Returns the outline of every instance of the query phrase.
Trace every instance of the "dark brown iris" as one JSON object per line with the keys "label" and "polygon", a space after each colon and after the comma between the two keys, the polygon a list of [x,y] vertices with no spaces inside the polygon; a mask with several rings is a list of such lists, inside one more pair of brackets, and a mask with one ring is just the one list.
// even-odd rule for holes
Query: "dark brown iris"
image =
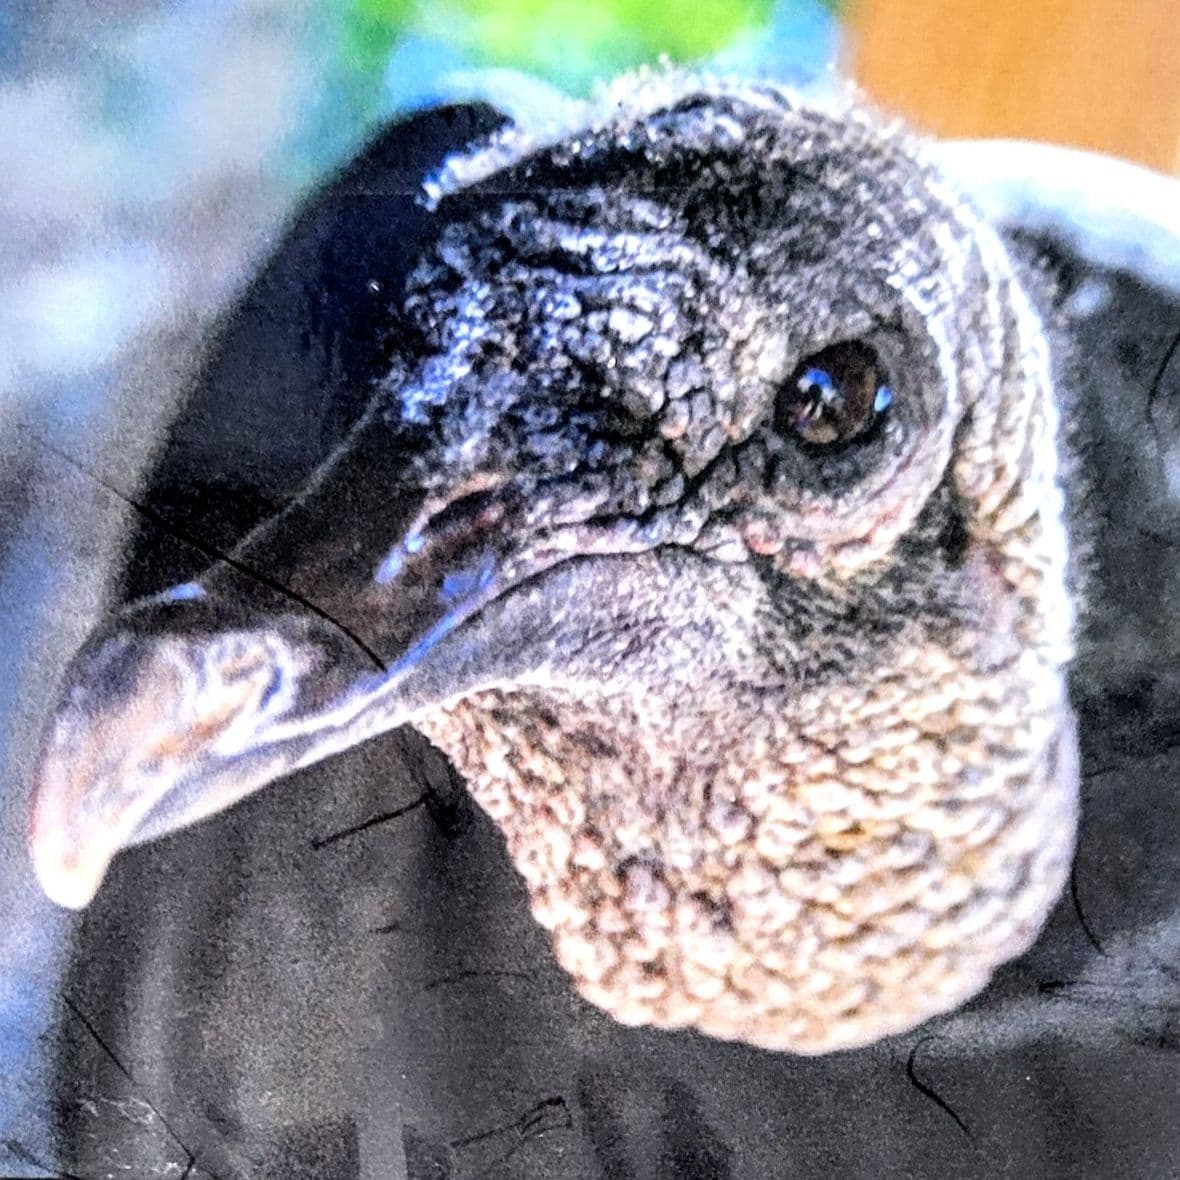
{"label": "dark brown iris", "polygon": [[886,374],[877,353],[870,347],[855,340],[833,345],[804,359],[796,368],[778,395],[775,411],[775,428],[783,435],[794,435],[812,445],[827,445],[849,441],[865,433],[892,402],[893,394],[886,381]]}

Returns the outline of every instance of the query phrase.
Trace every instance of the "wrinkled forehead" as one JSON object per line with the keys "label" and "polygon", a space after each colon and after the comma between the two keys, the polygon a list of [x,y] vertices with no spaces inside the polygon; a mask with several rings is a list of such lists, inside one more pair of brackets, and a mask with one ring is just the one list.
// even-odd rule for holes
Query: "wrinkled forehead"
{"label": "wrinkled forehead", "polygon": [[[972,218],[925,160],[922,143],[842,93],[821,107],[777,87],[673,76],[655,81],[646,77],[586,109],[583,123],[539,132],[510,125],[476,150],[453,156],[425,186],[431,204],[440,212],[479,214],[502,206],[521,218],[536,209],[558,220],[628,224],[635,232],[674,231],[722,263],[769,275],[788,261],[802,267],[827,261],[838,242],[842,255],[886,262],[897,242],[936,256],[940,238],[968,229]],[[613,262],[634,269],[624,251]]]}
{"label": "wrinkled forehead", "polygon": [[425,203],[434,210],[461,193],[518,194],[531,184],[557,178],[574,186],[588,179],[630,177],[638,187],[670,181],[691,182],[693,176],[676,170],[726,169],[721,179],[756,190],[759,180],[781,181],[785,171],[835,163],[834,156],[863,156],[865,172],[888,182],[891,170],[902,185],[909,185],[916,172],[927,172],[919,142],[895,120],[885,120],[848,88],[806,98],[780,85],[672,72],[657,78],[644,71],[618,80],[594,100],[570,106],[562,121],[508,123],[479,144],[452,155],[424,184]]}
{"label": "wrinkled forehead", "polygon": [[[673,351],[693,332],[710,334],[708,352],[736,358],[731,367],[772,371],[794,351],[827,336],[853,336],[882,322],[899,324],[916,302],[913,328],[952,315],[976,220],[925,165],[914,141],[852,107],[835,113],[805,107],[780,90],[737,87],[707,92],[687,91],[660,107],[628,110],[544,144],[514,127],[477,152],[453,159],[429,185],[438,216],[437,237],[410,280],[410,304],[429,343],[486,359],[500,341],[500,354],[568,353],[568,366],[613,367],[643,375],[651,366],[647,351]],[[593,328],[593,344],[583,339],[586,326]]]}
{"label": "wrinkled forehead", "polygon": [[927,448],[923,488],[932,487],[965,400],[960,377],[994,370],[997,356],[973,363],[997,336],[985,321],[990,308],[960,297],[990,286],[976,217],[929,171],[915,142],[851,106],[834,113],[807,107],[775,88],[721,87],[646,98],[645,109],[622,105],[607,118],[543,143],[514,128],[475,153],[453,159],[430,185],[438,218],[437,234],[410,279],[407,308],[427,345],[421,372],[397,389],[403,417],[426,423],[446,409],[457,447],[479,436],[476,419],[509,406],[528,417],[527,437],[545,439],[560,420],[568,454],[580,407],[587,409],[587,432],[600,430],[603,401],[620,413],[620,431],[637,425],[662,438],[691,478],[732,442],[748,438],[765,419],[775,394],[802,359],[840,341],[866,341],[902,387],[890,428]]}

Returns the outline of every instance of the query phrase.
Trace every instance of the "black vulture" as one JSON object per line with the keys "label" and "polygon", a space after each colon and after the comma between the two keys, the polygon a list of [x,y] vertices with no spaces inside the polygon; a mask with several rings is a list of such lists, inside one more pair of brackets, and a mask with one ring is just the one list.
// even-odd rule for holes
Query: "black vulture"
{"label": "black vulture", "polygon": [[[1088,261],[1049,224],[1005,227],[1006,249],[919,144],[857,109],[801,109],[774,88],[649,82],[641,106],[548,145],[509,130],[489,107],[444,108],[396,124],[310,206],[232,315],[171,432],[144,499],[152,516],[206,549],[172,543],[147,519],[129,550],[122,612],[78,656],[49,736],[33,823],[41,877],[67,903],[93,902],[80,922],[60,1066],[65,1158],[80,1175],[127,1164],[141,1175],[506,1176],[1101,1175],[1125,1159],[1132,1134],[1164,1169],[1180,1144],[1143,1123],[1175,1090],[1174,797],[1174,466],[1177,294],[1162,283]],[[228,812],[110,859],[116,849],[160,836],[278,778]],[[269,526],[331,454],[345,456]],[[1071,876],[1078,781],[1084,820]],[[1077,1106],[1068,1135],[1052,1111]]]}

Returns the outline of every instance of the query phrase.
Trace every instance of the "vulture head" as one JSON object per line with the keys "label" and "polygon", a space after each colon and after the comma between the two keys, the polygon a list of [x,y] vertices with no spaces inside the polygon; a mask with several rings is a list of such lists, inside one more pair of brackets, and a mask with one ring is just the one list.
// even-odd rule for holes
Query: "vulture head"
{"label": "vulture head", "polygon": [[678,1027],[806,1054],[862,1045],[962,1003],[1035,938],[1068,873],[1076,821],[1075,739],[1065,680],[1074,634],[1058,408],[1044,330],[998,237],[925,159],[923,144],[854,105],[812,109],[776,87],[670,77],[617,87],[587,124],[545,141],[511,129],[448,163],[425,187],[435,226],[416,258],[402,309],[415,338],[378,384],[361,422],[298,500],[199,579],[130,606],[104,624],[74,659],[46,733],[31,812],[30,848],[41,884],[62,905],[85,906],[117,851],[197,821],[296,769],[408,722],[447,753],[500,830],[558,958],[584,996],[623,1022]]}

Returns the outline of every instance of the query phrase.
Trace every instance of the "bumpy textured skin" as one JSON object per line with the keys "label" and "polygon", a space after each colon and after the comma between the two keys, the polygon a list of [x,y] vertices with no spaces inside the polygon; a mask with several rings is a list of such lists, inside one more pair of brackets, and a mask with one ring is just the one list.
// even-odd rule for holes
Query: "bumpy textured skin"
{"label": "bumpy textured skin", "polygon": [[[624,580],[588,566],[576,594],[593,596],[602,627],[550,659],[534,685],[474,695],[415,721],[455,762],[500,828],[558,956],[584,996],[625,1022],[681,1027],[807,1054],[861,1045],[961,1003],[1034,939],[1068,872],[1076,819],[1075,741],[1064,681],[1073,635],[1052,371],[1041,328],[995,235],[923,160],[921,144],[854,106],[818,112],[771,88],[652,76],[610,92],[586,125],[547,144],[511,130],[476,154],[452,161],[430,189],[448,225],[413,277],[409,299],[429,359],[390,381],[390,418],[423,425],[448,456],[448,476],[510,465],[526,480],[531,519],[515,522],[556,555],[633,552]],[[895,405],[868,441],[822,453],[772,431],[774,394],[803,357],[848,338],[869,341],[889,366]],[[514,454],[497,456],[495,420],[516,422]],[[534,589],[554,602],[563,565]]]}

